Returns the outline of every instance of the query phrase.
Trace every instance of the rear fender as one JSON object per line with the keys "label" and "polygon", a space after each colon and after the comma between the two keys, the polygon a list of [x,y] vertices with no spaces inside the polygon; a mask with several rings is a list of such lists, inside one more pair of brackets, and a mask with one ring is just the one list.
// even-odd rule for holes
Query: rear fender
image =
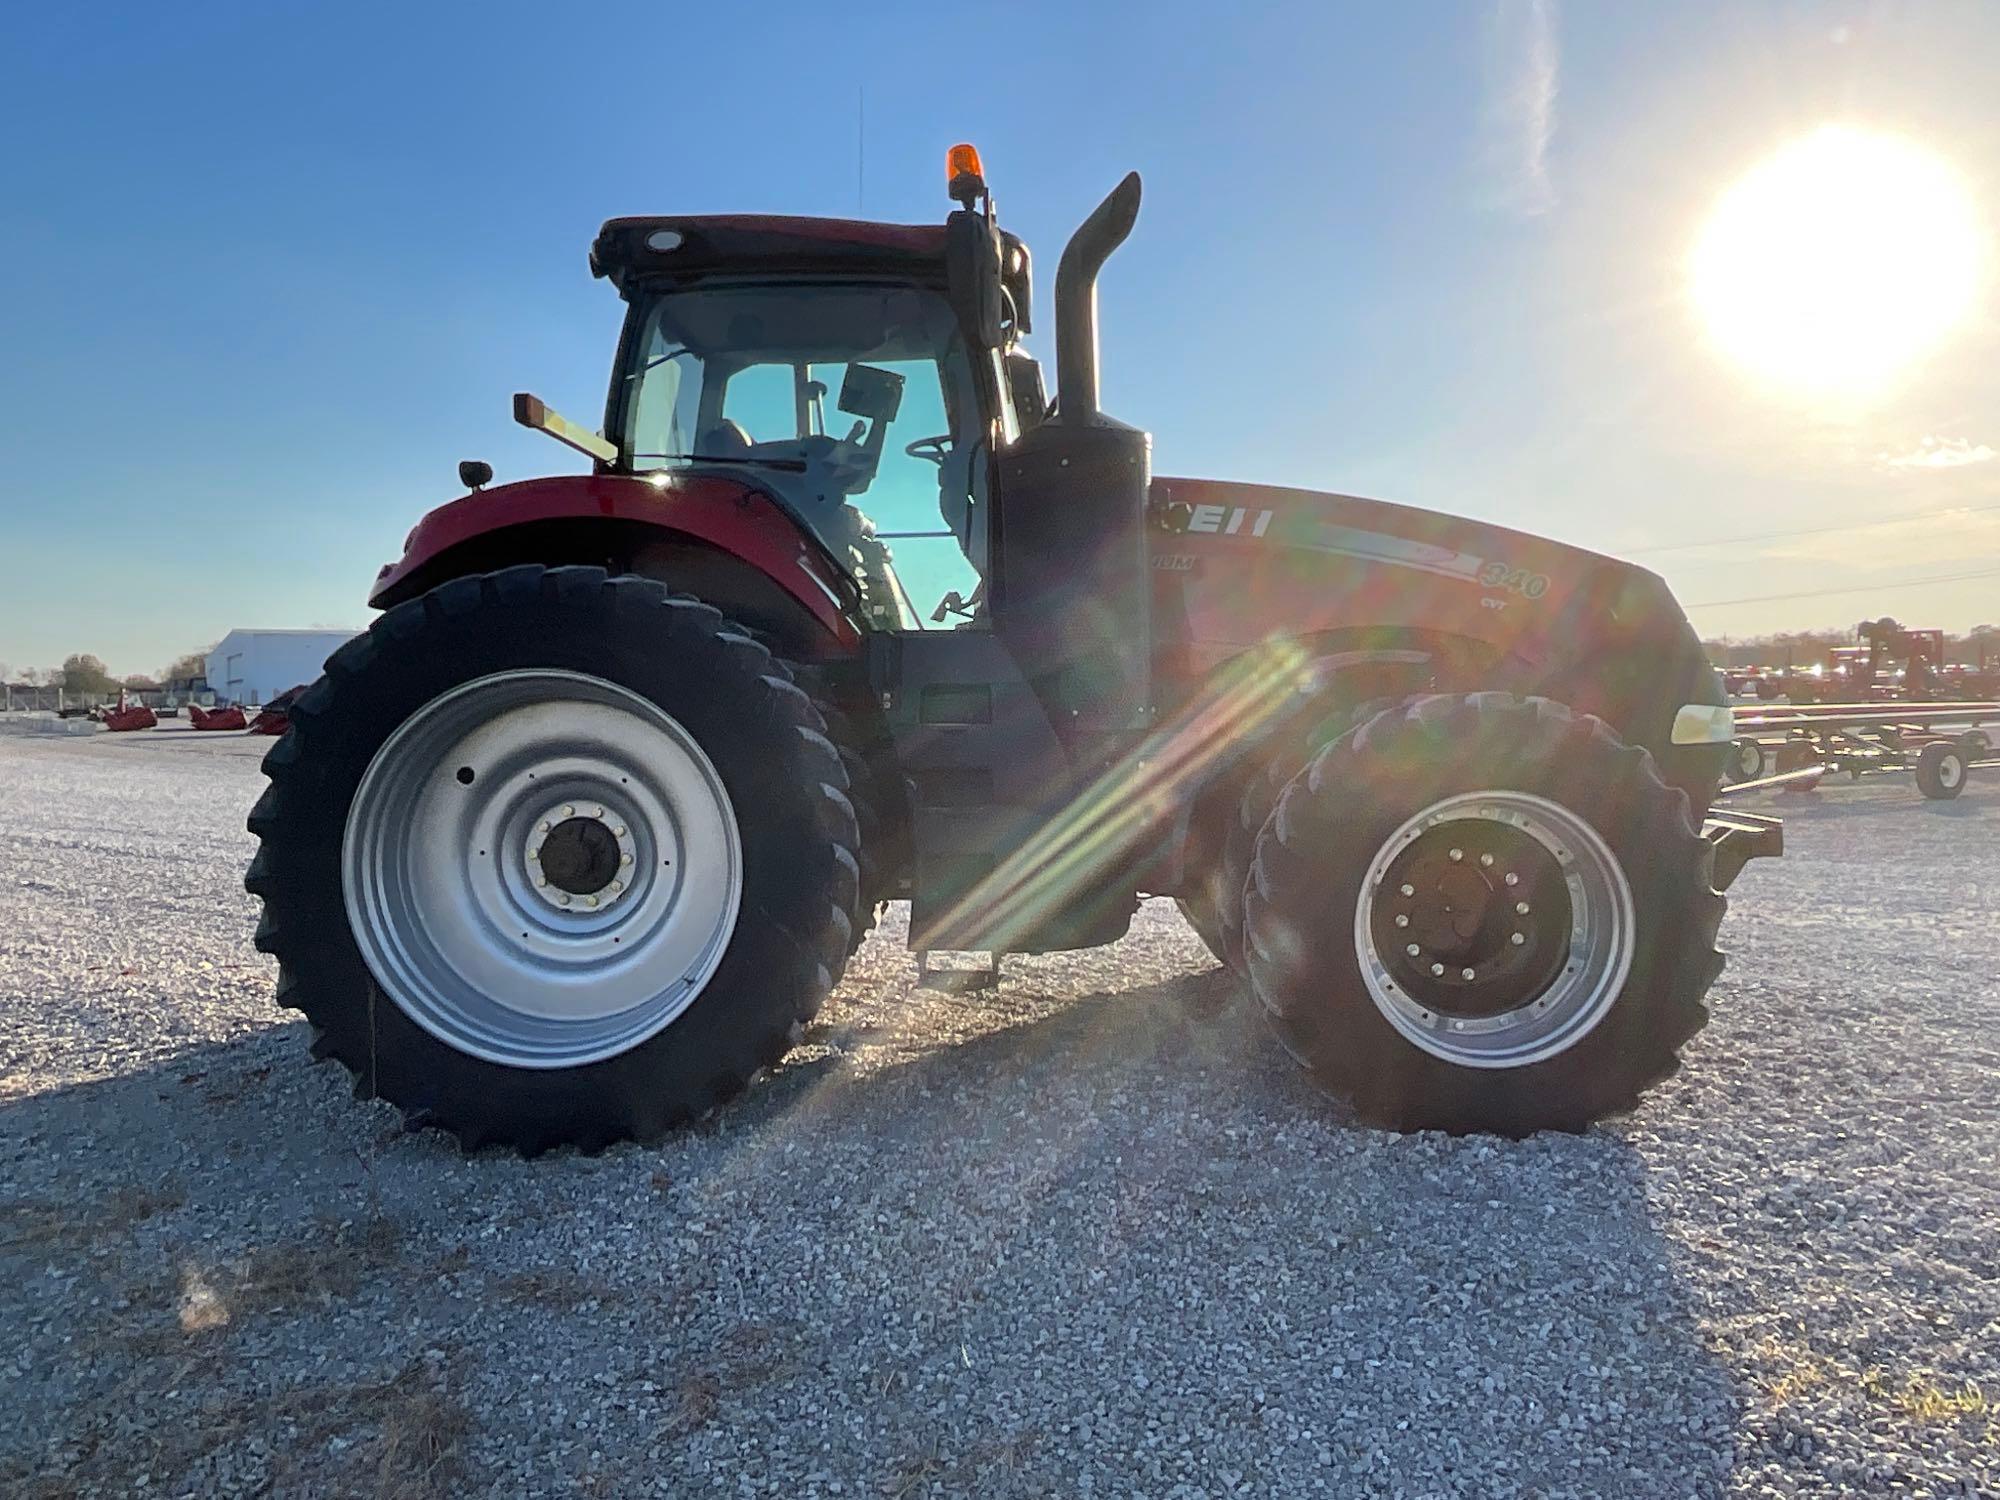
{"label": "rear fender", "polygon": [[452,578],[527,562],[551,565],[585,563],[660,577],[785,638],[789,649],[813,658],[849,656],[859,649],[861,634],[854,589],[813,540],[774,500],[752,486],[709,475],[680,477],[665,485],[626,476],[590,475],[537,479],[474,493],[427,513],[408,536],[401,559],[382,567],[370,596],[370,605],[384,610]]}

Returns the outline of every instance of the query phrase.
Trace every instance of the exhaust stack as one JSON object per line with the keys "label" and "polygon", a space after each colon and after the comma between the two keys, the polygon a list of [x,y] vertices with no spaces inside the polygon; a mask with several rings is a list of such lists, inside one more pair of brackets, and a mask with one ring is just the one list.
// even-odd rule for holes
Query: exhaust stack
{"label": "exhaust stack", "polygon": [[1100,421],[1096,286],[1101,267],[1133,230],[1141,198],[1141,180],[1138,172],[1130,172],[1080,225],[1063,251],[1057,270],[1055,292],[1058,380],[1058,421],[1069,426],[1090,426]]}

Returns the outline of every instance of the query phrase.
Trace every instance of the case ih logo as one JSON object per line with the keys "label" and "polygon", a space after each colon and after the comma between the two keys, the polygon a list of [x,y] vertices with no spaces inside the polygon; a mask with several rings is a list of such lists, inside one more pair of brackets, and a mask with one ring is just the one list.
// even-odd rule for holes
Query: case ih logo
{"label": "case ih logo", "polygon": [[1189,533],[1263,537],[1273,518],[1273,510],[1209,504],[1192,505],[1170,501],[1157,510],[1158,523],[1162,529],[1175,534]]}

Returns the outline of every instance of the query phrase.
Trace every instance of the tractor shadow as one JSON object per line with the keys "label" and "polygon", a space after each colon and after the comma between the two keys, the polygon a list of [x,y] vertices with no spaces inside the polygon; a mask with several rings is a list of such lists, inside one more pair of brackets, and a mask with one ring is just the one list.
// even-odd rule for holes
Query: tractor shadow
{"label": "tractor shadow", "polygon": [[[1521,1493],[1719,1494],[1744,1398],[1708,1351],[1673,1243],[1654,1222],[1643,1156],[1615,1130],[1514,1142],[1392,1136],[1349,1124],[1294,1068],[1220,970],[1080,993],[1062,959],[1026,963],[988,997],[915,996],[893,981],[839,996],[793,1058],[715,1118],[660,1145],[525,1161],[497,1152],[466,1158],[434,1132],[408,1136],[385,1106],[353,1102],[342,1072],[308,1063],[298,1023],[182,1053],[139,1073],[0,1103],[0,1320],[27,1329],[28,1408],[0,1446],[0,1486],[29,1470],[48,1432],[77,1433],[82,1479],[115,1480],[143,1460],[199,1489],[249,1452],[283,1451],[316,1375],[273,1405],[271,1369],[305,1369],[333,1339],[357,1374],[323,1398],[337,1425],[284,1481],[324,1491],[395,1450],[357,1392],[390,1391],[436,1347],[449,1353],[434,1382],[449,1472],[480,1481],[477,1433],[506,1427],[524,1380],[569,1381],[578,1338],[615,1379],[658,1383],[671,1410],[595,1437],[604,1474],[660,1476],[685,1489],[801,1401],[871,1433],[871,1471],[848,1476],[851,1490],[895,1492],[917,1463],[935,1493],[1069,1494],[1079,1463],[1099,1465],[1119,1491],[1148,1487],[1146,1434],[1170,1392],[1179,1442],[1260,1493],[1336,1474],[1344,1494],[1437,1492],[1504,1478]],[[230,1321],[209,1328],[189,1287],[213,1286]],[[234,1403],[234,1423],[208,1436],[196,1414]],[[898,1328],[896,1368],[881,1368],[883,1326]]]}

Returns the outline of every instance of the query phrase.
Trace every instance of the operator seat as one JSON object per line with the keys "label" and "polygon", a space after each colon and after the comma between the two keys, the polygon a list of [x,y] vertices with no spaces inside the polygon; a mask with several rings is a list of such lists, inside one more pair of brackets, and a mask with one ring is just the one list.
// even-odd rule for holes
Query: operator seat
{"label": "operator seat", "polygon": [[698,450],[704,455],[721,456],[734,456],[747,454],[753,446],[752,441],[741,424],[732,418],[720,418],[709,431]]}

